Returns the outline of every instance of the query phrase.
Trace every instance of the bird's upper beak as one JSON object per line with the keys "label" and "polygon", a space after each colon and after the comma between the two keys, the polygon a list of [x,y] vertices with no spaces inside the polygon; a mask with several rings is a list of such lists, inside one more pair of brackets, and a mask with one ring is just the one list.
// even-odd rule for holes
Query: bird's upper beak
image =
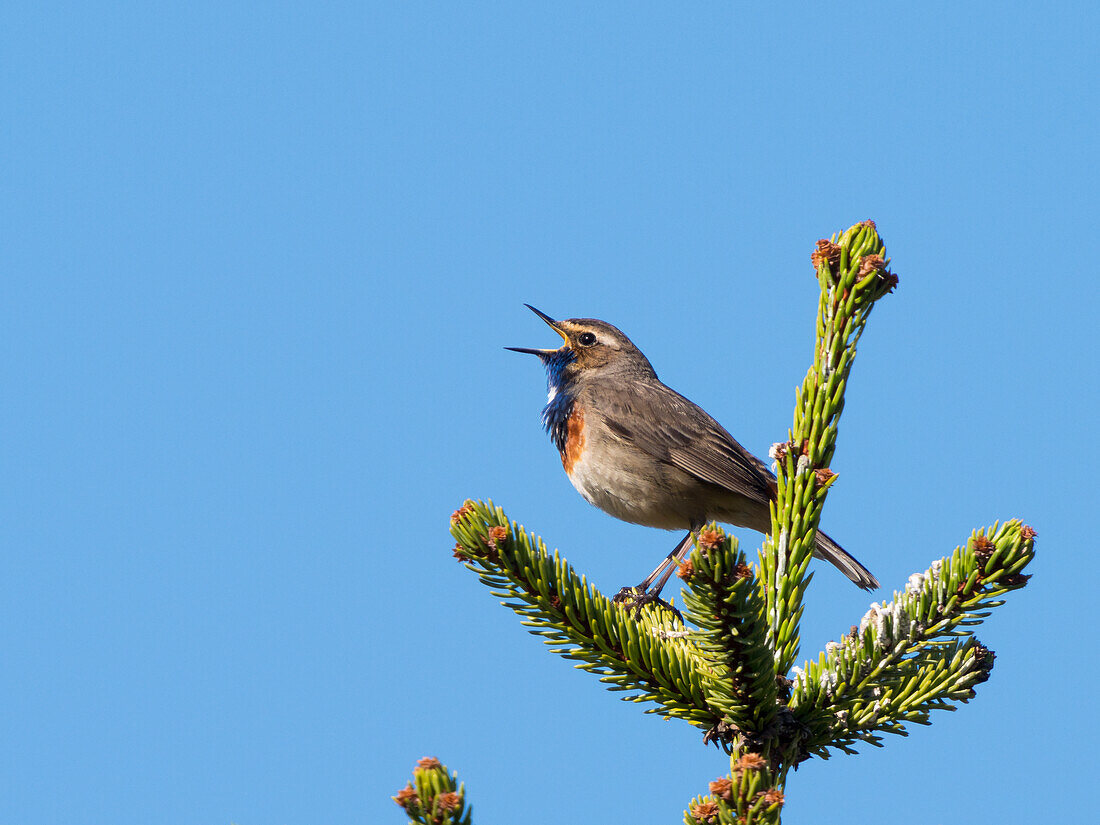
{"label": "bird's upper beak", "polygon": [[[567,332],[552,318],[529,304],[524,305],[533,312],[562,337],[563,340],[567,345],[569,340]],[[541,349],[510,347],[505,347],[507,350],[541,356],[546,356],[558,351],[555,349]]]}

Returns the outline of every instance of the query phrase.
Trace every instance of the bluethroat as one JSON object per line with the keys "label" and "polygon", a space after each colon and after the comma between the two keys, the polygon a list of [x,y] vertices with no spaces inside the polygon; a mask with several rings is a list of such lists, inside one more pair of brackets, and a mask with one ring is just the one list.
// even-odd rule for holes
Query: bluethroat
{"label": "bluethroat", "polygon": [[[617,601],[656,600],[678,563],[691,551],[693,533],[712,520],[767,533],[770,529],[769,504],[776,496],[776,477],[705,411],[661,382],[646,356],[617,328],[601,320],[580,318],[557,321],[533,307],[526,305],[562,337],[564,344],[556,349],[506,348],[539,356],[548,374],[548,400],[541,417],[572,484],[587,501],[620,520],[663,529],[688,530],[687,535],[637,588],[622,588]],[[830,562],[862,589],[872,590],[880,586],[873,574],[820,530],[816,535],[814,555]]]}

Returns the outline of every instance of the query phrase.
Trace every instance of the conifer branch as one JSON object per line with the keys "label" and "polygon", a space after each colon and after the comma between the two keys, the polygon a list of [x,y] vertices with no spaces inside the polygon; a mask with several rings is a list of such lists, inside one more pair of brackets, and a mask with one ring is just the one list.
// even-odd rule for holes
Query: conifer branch
{"label": "conifer branch", "polygon": [[1035,532],[1017,519],[973,533],[966,545],[932,564],[926,572],[912,575],[906,587],[887,604],[873,604],[858,626],[839,643],[830,643],[817,661],[797,669],[790,705],[795,717],[809,730],[805,750],[825,757],[828,747],[851,752],[849,746],[857,739],[879,744],[875,732],[905,733],[904,723],[928,724],[930,710],[954,709],[951,703],[972,699],[974,686],[986,680],[993,663],[993,653],[967,636],[994,608],[1003,604],[1003,595],[1025,586],[1029,577],[1021,572],[1033,558]]}
{"label": "conifer branch", "polygon": [[419,760],[414,771],[413,781],[391,798],[399,806],[404,809],[411,823],[422,825],[471,825],[471,809],[465,802],[465,786],[457,784],[457,775],[449,770],[434,757],[426,757]]}
{"label": "conifer branch", "polygon": [[789,430],[787,443],[774,446],[772,456],[777,462],[777,496],[771,507],[771,532],[761,549],[759,587],[766,606],[777,674],[786,674],[793,665],[799,648],[799,627],[805,590],[811,577],[808,570],[819,520],[828,489],[837,476],[828,469],[835,447],[838,423],[844,404],[843,394],[860,338],[874,302],[892,290],[898,280],[888,269],[885,247],[872,221],[864,221],[828,241],[820,240],[812,257],[821,289],[817,320],[817,336],[813,363],[797,395],[793,427]]}
{"label": "conifer branch", "polygon": [[704,673],[703,687],[709,706],[721,714],[726,731],[740,737],[761,738],[773,724],[777,713],[777,689],[772,652],[767,642],[767,625],[762,621],[763,605],[754,580],[754,573],[733,538],[727,536],[713,523],[699,533],[695,548],[679,572],[689,586],[684,598],[686,616],[698,629],[692,636],[710,667]]}
{"label": "conifer branch", "polygon": [[768,767],[764,758],[754,752],[731,758],[731,771],[728,777],[721,777],[709,782],[709,794],[695,797],[684,814],[684,825],[778,825],[784,800],[784,795],[774,774]]}
{"label": "conifer branch", "polygon": [[628,701],[657,703],[658,707],[647,709],[709,729],[720,723],[722,717],[708,706],[703,686],[711,676],[706,673],[709,666],[681,623],[670,612],[653,606],[645,607],[637,620],[577,574],[556,551],[550,556],[542,540],[507,519],[502,510],[489,503],[467,501],[452,517],[451,531],[457,542],[455,553],[505,604],[524,619],[523,624],[565,658],[579,660],[577,667],[595,674],[614,691],[626,691]]}

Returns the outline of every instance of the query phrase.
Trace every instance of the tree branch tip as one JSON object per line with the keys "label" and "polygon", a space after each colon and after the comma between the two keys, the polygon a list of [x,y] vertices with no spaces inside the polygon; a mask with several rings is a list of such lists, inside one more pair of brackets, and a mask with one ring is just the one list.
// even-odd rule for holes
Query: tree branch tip
{"label": "tree branch tip", "polygon": [[467,498],[460,507],[452,513],[450,520],[452,525],[457,524],[467,518],[475,509],[475,502]]}
{"label": "tree branch tip", "polygon": [[689,583],[694,573],[694,565],[690,558],[682,562],[677,569],[677,576],[686,583]]}
{"label": "tree branch tip", "polygon": [[882,256],[873,253],[865,256],[861,259],[857,277],[862,280],[873,274],[877,274],[880,279],[885,282],[888,292],[892,292],[897,286],[899,282],[898,276],[887,269],[887,263]]}
{"label": "tree branch tip", "polygon": [[698,547],[704,552],[713,551],[719,547],[725,538],[725,534],[723,530],[712,524],[708,529],[704,529],[699,532],[696,542]]}
{"label": "tree branch tip", "polygon": [[973,684],[983,683],[989,679],[993,668],[996,657],[996,653],[979,642],[974,641],[972,649],[973,656],[973,660],[981,675]]}
{"label": "tree branch tip", "polygon": [[826,239],[819,239],[815,246],[815,251],[811,253],[811,259],[815,272],[819,271],[823,266],[827,266],[830,274],[834,276],[838,273],[841,259],[841,246],[833,241]]}
{"label": "tree branch tip", "polygon": [[690,814],[695,821],[701,823],[712,823],[716,821],[720,811],[719,804],[709,801],[704,801],[692,805],[690,809]]}
{"label": "tree branch tip", "polygon": [[465,786],[456,784],[457,775],[450,771],[435,757],[423,757],[418,761],[414,771],[414,780],[392,797],[393,801],[406,812],[412,822],[421,823],[436,823],[451,822],[466,825],[470,823],[470,809],[465,806]]}
{"label": "tree branch tip", "polygon": [[734,769],[738,771],[751,771],[760,770],[766,767],[767,763],[763,756],[757,753],[750,752],[742,755],[734,764]]}

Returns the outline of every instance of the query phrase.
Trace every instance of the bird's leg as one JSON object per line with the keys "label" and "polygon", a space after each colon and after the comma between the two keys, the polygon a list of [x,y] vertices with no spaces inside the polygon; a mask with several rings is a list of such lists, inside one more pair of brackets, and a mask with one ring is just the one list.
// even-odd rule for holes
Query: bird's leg
{"label": "bird's leg", "polygon": [[[693,532],[689,531],[686,535],[659,565],[636,587],[623,587],[614,598],[615,603],[627,605],[634,608],[636,616],[644,604],[655,603],[671,610],[679,616],[679,611],[660,598],[660,594],[674,571],[685,556],[691,551]],[[652,585],[657,580],[656,587]]]}
{"label": "bird's leg", "polygon": [[[692,534],[690,531],[657,567],[636,588],[640,592],[648,592],[654,581],[664,572],[676,567],[686,553],[690,551]],[[663,587],[663,582],[667,580],[667,576],[662,581],[662,585],[657,588],[658,595]]]}
{"label": "bird's leg", "polygon": [[657,567],[636,587],[623,587],[616,597],[616,601],[647,592],[652,584],[666,569],[678,563],[685,551],[686,547],[690,548],[691,533],[689,532]]}
{"label": "bird's leg", "polygon": [[693,535],[689,533],[687,538],[682,544],[675,556],[666,561],[666,569],[656,584],[651,590],[645,591],[648,595],[659,599],[660,594],[667,583],[673,572],[677,570],[684,557],[689,553],[692,546],[690,540]]}

